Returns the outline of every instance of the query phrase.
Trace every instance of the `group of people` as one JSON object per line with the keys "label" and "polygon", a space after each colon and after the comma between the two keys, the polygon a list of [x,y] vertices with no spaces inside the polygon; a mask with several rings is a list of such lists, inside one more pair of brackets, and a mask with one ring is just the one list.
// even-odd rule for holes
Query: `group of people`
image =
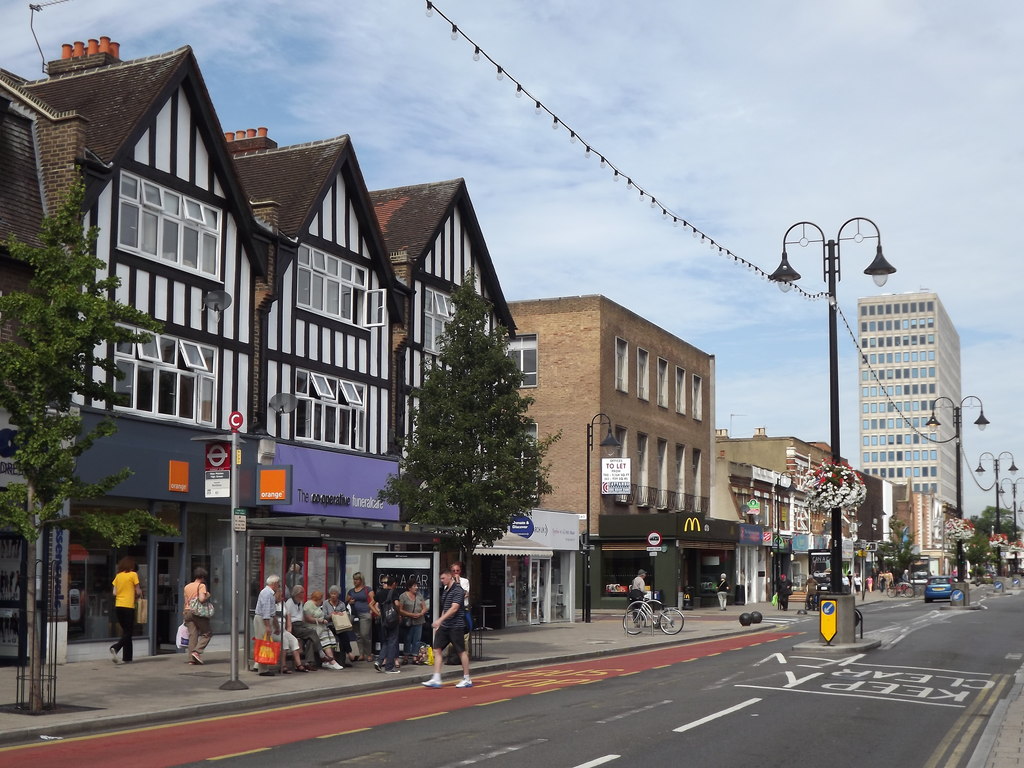
{"label": "group of people", "polygon": [[[281,576],[269,575],[257,599],[253,624],[253,637],[280,640],[283,652],[291,653],[295,671],[306,672],[322,667],[340,670],[358,661],[372,662],[379,673],[399,675],[402,662],[411,663],[418,651],[429,605],[417,582],[411,581],[401,590],[394,576],[389,576],[384,586],[376,591],[369,588],[360,572],[353,575],[353,585],[342,599],[340,586],[329,586],[326,599],[320,590],[313,591],[303,603],[305,588],[297,582],[291,589],[291,598],[283,602]],[[470,687],[469,661],[464,639],[468,609],[468,580],[461,578],[462,564],[457,563],[440,574],[444,588],[440,613],[432,624],[434,631],[434,675],[423,685],[433,688],[441,687],[442,652],[450,643],[459,655],[464,677],[457,687]],[[331,615],[341,612],[349,613],[351,629],[337,629]],[[374,658],[372,642],[373,622],[378,623],[381,652]],[[256,664],[255,668],[262,677],[276,674],[276,666]],[[390,606],[398,620],[387,621]],[[190,629],[189,657],[193,659],[192,634]],[[200,664],[202,647],[197,640],[197,651]],[[286,665],[281,665],[283,674],[291,674]],[[405,654],[398,653],[401,641]],[[283,616],[283,627],[278,621]]]}

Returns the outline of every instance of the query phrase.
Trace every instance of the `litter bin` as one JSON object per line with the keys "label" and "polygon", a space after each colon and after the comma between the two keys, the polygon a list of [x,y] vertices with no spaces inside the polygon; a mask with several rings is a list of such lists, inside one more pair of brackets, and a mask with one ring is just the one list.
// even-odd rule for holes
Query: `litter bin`
{"label": "litter bin", "polygon": [[692,586],[685,586],[682,593],[681,606],[682,610],[692,610],[694,607],[693,603],[694,599],[694,590]]}
{"label": "litter bin", "polygon": [[740,606],[745,605],[745,585],[735,585],[734,605]]}

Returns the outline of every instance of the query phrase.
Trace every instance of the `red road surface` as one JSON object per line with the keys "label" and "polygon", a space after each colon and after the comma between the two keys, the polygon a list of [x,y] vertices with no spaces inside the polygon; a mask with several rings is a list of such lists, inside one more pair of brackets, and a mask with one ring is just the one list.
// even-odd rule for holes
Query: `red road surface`
{"label": "red road surface", "polygon": [[453,680],[437,691],[420,686],[350,695],[324,701],[291,705],[249,713],[205,718],[185,723],[153,726],[0,749],[0,764],[27,764],[33,768],[102,766],[106,768],[163,768],[207,759],[256,751],[314,738],[322,738],[365,729],[385,723],[425,717],[564,687],[595,682],[626,674],[756,645],[790,636],[794,633],[763,633],[523,670],[491,674],[474,679],[473,689],[455,689]]}

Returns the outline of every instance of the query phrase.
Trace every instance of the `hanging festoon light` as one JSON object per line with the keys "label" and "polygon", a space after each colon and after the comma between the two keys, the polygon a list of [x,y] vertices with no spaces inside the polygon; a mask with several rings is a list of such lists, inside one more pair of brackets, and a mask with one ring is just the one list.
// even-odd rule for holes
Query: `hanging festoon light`
{"label": "hanging festoon light", "polygon": [[479,61],[480,59],[481,53],[480,49],[477,45],[474,50],[473,59],[475,61]]}

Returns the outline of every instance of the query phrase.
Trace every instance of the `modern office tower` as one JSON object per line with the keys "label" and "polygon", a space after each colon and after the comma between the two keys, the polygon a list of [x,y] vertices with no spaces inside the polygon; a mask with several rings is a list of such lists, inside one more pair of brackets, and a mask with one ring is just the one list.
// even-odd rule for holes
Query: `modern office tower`
{"label": "modern office tower", "polygon": [[955,441],[935,442],[953,436],[953,412],[949,403],[941,400],[935,413],[942,426],[935,429],[927,426],[935,399],[943,396],[959,407],[961,396],[961,368],[959,335],[936,293],[923,291],[870,297],[858,299],[858,321],[861,358],[859,363],[860,445],[860,468],[864,473],[884,478],[896,484],[907,483],[913,491],[934,494],[943,502],[955,502]]}

